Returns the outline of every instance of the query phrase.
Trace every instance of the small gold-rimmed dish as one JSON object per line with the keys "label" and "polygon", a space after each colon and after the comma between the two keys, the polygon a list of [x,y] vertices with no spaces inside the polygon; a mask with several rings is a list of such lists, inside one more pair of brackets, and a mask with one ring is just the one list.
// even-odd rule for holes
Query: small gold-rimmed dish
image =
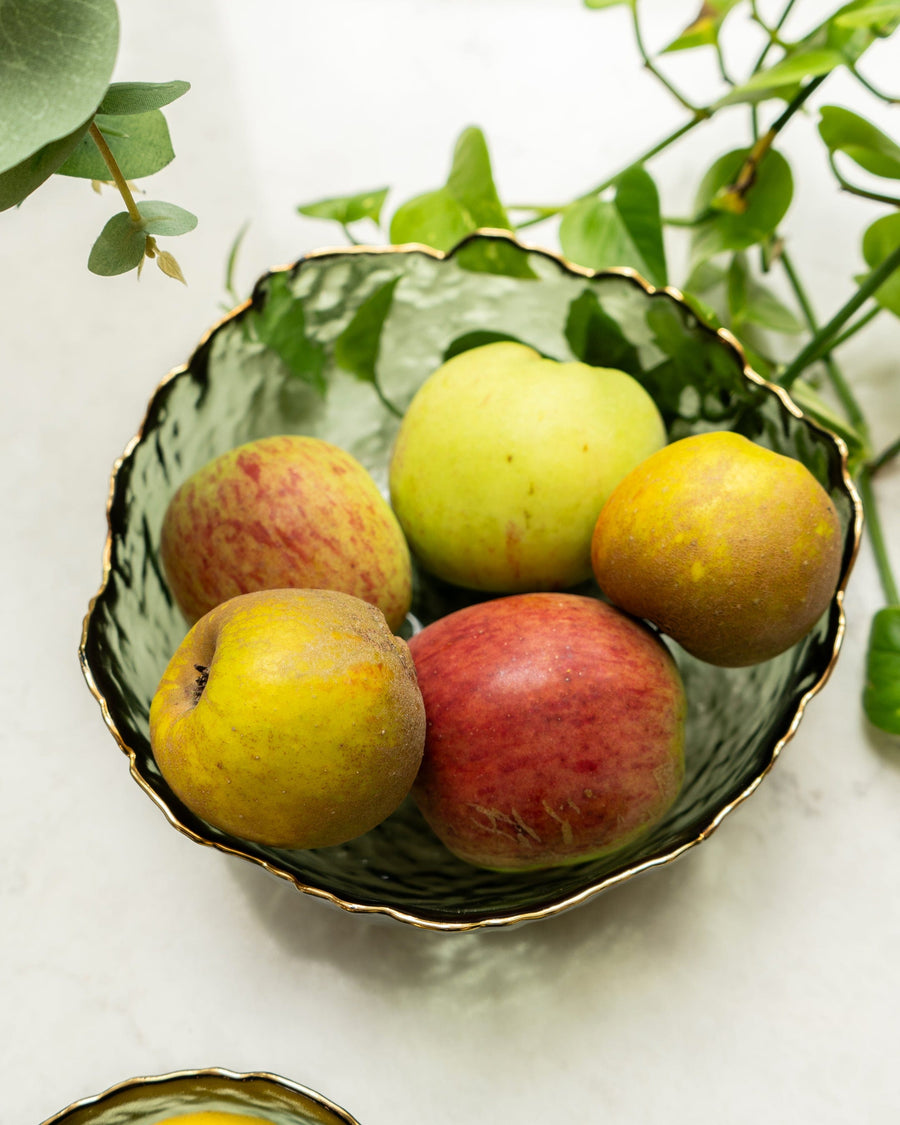
{"label": "small gold-rimmed dish", "polygon": [[[479,232],[445,255],[421,247],[353,248],[317,252],[259,279],[251,299],[208,332],[186,364],[168,375],[152,397],[141,429],[113,469],[103,580],[86,616],[80,649],[82,667],[112,735],[129,757],[132,775],[178,830],[194,840],[257,863],[306,892],[353,912],[382,914],[426,929],[457,930],[502,926],[553,915],[645,870],[666,864],[709,836],[727,814],[753,792],[797,728],[807,702],[824,684],[836,659],[844,629],[843,594],[859,541],[862,513],[848,473],[844,443],[804,415],[785,393],[754,373],[733,337],[706,324],[676,290],[655,290],[630,270],[589,272],[497,232]],[[576,866],[513,875],[482,871],[453,858],[428,830],[411,801],[376,829],[345,845],[306,853],[258,847],[209,827],[179,802],[158,773],[148,742],[148,709],[160,675],[187,628],[170,596],[158,561],[159,531],[168,501],[184,478],[220,452],[261,436],[292,431],[324,437],[354,454],[386,492],[388,458],[400,416],[420,383],[448,356],[482,342],[513,338],[559,360],[575,359],[628,370],[649,390],[664,416],[670,440],[711,429],[731,429],[804,463],[830,494],[842,522],[843,554],[840,584],[828,611],[805,639],[776,659],[742,670],[713,668],[675,649],[688,694],[687,775],[680,799],[662,823],[628,851]],[[473,600],[416,571],[413,610],[405,629],[412,630]]]}
{"label": "small gold-rimmed dish", "polygon": [[156,1076],[136,1077],[118,1084],[97,1095],[79,1100],[48,1119],[42,1125],[152,1125],[185,1115],[216,1112],[255,1117],[272,1125],[359,1125],[356,1118],[317,1092],[273,1074],[259,1072],[239,1073],[217,1067],[192,1071],[179,1071]]}

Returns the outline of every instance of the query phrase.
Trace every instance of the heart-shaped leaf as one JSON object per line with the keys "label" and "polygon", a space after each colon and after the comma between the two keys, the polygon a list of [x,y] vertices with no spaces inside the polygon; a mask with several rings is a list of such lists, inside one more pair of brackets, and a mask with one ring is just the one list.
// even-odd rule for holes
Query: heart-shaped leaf
{"label": "heart-shaped leaf", "polygon": [[818,127],[819,133],[831,152],[842,152],[868,172],[885,178],[900,179],[900,147],[871,122],[847,109],[836,106],[823,106]]}
{"label": "heart-shaped leaf", "polygon": [[[873,269],[877,267],[900,246],[900,212],[895,212],[876,220],[864,233],[862,245],[863,255],[868,266]],[[896,270],[874,293],[874,299],[883,307],[900,317],[900,270]]]}
{"label": "heart-shaped leaf", "polygon": [[112,217],[106,224],[93,246],[89,256],[88,267],[91,272],[104,276],[111,276],[126,273],[137,267],[143,260],[147,238],[146,232],[132,220],[127,212],[121,212]]}
{"label": "heart-shaped leaf", "polygon": [[309,217],[332,220],[345,225],[369,218],[377,224],[380,220],[381,210],[389,189],[386,187],[372,191],[325,199],[299,206],[297,211]]}

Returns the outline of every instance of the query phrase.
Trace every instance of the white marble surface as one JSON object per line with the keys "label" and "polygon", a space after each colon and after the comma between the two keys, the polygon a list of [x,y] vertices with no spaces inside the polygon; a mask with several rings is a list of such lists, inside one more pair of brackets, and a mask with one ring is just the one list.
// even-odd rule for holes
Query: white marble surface
{"label": "white marble surface", "polygon": [[[392,183],[396,201],[442,181],[455,135],[471,122],[485,127],[505,197],[554,202],[586,189],[681,121],[681,112],[638,66],[623,9],[591,14],[576,0],[196,0],[151,4],[123,0],[119,79],[190,79],[194,90],[168,110],[178,159],[146,184],[150,198],[168,198],[199,213],[199,229],[173,246],[190,283],[185,290],[149,269],[142,278],[96,279],[84,268],[90,242],[116,204],[75,181],[56,181],[0,220],[2,608],[2,849],[0,853],[0,1058],[6,1089],[0,1122],[36,1125],[69,1102],[137,1074],[208,1065],[273,1070],[324,1092],[368,1125],[559,1120],[661,1125],[714,1117],[731,1125],[878,1125],[898,1120],[900,1076],[895,1063],[900,988],[900,744],[866,730],[858,703],[868,619],[881,600],[869,547],[864,545],[849,589],[847,641],[833,676],[767,781],[706,843],[675,863],[557,918],[512,931],[443,936],[346,915],[178,835],[134,783],[81,677],[76,656],[82,618],[100,579],[108,472],[140,421],[148,395],[221,312],[226,251],[241,224],[251,221],[237,275],[243,292],[264,269],[336,238],[329,227],[298,217],[297,202]],[[798,171],[798,203],[785,229],[823,315],[844,301],[871,207],[832,190],[810,119],[795,121],[785,142]],[[900,430],[897,321],[885,316],[843,357],[883,443]],[[699,166],[732,143],[735,118],[708,127],[655,166],[675,208],[686,208]],[[696,2],[647,0],[648,40],[659,45],[694,13]],[[900,464],[880,482],[895,566],[900,566]],[[845,76],[833,78],[825,98],[869,112],[870,100]],[[871,75],[896,86],[897,44],[872,54]],[[881,107],[871,115],[897,135],[897,118]],[[800,1],[798,12],[826,14],[831,4]],[[694,62],[673,58],[671,72],[686,77]]]}

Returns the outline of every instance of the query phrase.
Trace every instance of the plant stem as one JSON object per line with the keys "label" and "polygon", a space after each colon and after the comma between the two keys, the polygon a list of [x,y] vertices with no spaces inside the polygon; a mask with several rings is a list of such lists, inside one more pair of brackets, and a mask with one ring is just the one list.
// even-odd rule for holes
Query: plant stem
{"label": "plant stem", "polygon": [[92,121],[89,127],[89,132],[101,155],[124,202],[129,215],[136,224],[142,222],[142,217],[138,209],[132,193],[106,141],[96,123]]}
{"label": "plant stem", "polygon": [[857,482],[865,514],[866,524],[885,598],[888,605],[900,605],[900,593],[890,565],[882,526],[871,483],[872,468],[868,465],[861,470]]}
{"label": "plant stem", "polygon": [[872,477],[900,453],[900,437],[898,437],[879,455],[870,462],[868,466],[870,476]]}
{"label": "plant stem", "polygon": [[[830,353],[822,357],[832,387],[851,424],[859,433],[867,446],[869,442],[868,426],[864,415],[843,374]],[[818,321],[800,278],[795,269],[791,257],[787,252],[783,252],[780,259],[808,327],[815,339],[821,330]]]}
{"label": "plant stem", "polygon": [[860,317],[831,342],[830,350],[835,350],[858,332],[875,318],[879,313],[883,311],[881,306],[876,304],[869,309],[865,314]]}
{"label": "plant stem", "polygon": [[655,65],[643,42],[638,13],[638,3],[632,3],[631,7],[633,30],[636,44],[645,68],[658,80],[681,105],[691,113],[695,115],[702,111],[685,97],[679,91]]}
{"label": "plant stem", "polygon": [[856,311],[900,265],[900,245],[867,276],[853,296],[813,338],[784,371],[779,381],[784,388],[789,388],[801,371],[821,357],[829,349],[832,340]]}
{"label": "plant stem", "polygon": [[771,48],[776,45],[781,46],[778,35],[793,7],[796,0],[789,0],[773,29],[767,26],[759,15],[756,4],[752,3],[753,18],[768,36],[768,40],[752,69],[751,74],[756,74],[761,68]]}
{"label": "plant stem", "polygon": [[892,206],[900,207],[900,197],[886,195],[858,187],[847,181],[837,166],[834,153],[829,151],[828,157],[830,166],[842,190],[852,194],[878,202],[885,203]]}
{"label": "plant stem", "polygon": [[867,90],[874,96],[890,105],[895,105],[900,103],[900,98],[885,93],[876,87],[860,72],[856,66],[848,63],[847,68],[856,80]]}

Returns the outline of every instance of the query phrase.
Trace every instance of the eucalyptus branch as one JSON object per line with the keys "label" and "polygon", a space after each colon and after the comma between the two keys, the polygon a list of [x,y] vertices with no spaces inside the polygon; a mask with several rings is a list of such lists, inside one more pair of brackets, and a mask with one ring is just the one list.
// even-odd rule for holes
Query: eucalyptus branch
{"label": "eucalyptus branch", "polygon": [[96,123],[92,121],[88,130],[91,137],[98,149],[103,160],[110,172],[111,177],[123,200],[129,215],[135,223],[140,223],[142,218],[131,190],[114,156]]}
{"label": "eucalyptus branch", "polygon": [[880,286],[900,265],[900,245],[864,279],[857,291],[795,358],[782,374],[778,382],[787,389],[805,368],[818,359],[828,351],[834,338],[853,315]]}
{"label": "eucalyptus branch", "polygon": [[833,152],[829,151],[828,158],[831,169],[842,190],[848,193],[893,206],[900,207],[900,197],[874,192],[854,185],[845,178],[839,169]]}

